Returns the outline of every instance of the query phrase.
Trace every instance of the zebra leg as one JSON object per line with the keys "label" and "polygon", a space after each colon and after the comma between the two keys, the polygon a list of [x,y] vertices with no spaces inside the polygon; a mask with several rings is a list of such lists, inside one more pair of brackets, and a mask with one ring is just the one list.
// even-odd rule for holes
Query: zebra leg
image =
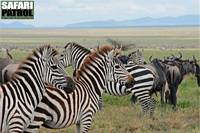
{"label": "zebra leg", "polygon": [[41,126],[40,125],[42,125],[42,121],[41,124],[38,123],[37,121],[36,123],[32,122],[31,123],[28,127],[28,129],[27,127],[24,131],[24,133],[35,133],[39,132],[39,130]]}
{"label": "zebra leg", "polygon": [[137,97],[133,94],[131,98],[131,101],[132,105],[136,104],[137,100]]}
{"label": "zebra leg", "polygon": [[155,108],[155,99],[151,97],[150,96],[149,103],[149,115],[152,119],[154,114]]}
{"label": "zebra leg", "polygon": [[91,122],[86,122],[84,123],[76,124],[76,129],[77,133],[88,133],[88,131],[91,126]]}
{"label": "zebra leg", "polygon": [[22,133],[24,129],[25,125],[24,120],[23,122],[22,118],[19,117],[21,116],[16,115],[13,117],[12,118],[9,122],[9,127],[8,125],[9,129],[9,132],[14,133]]}
{"label": "zebra leg", "polygon": [[149,106],[149,99],[145,98],[146,99],[139,99],[140,105],[141,103],[142,111],[143,115],[146,115],[149,109],[148,110]]}
{"label": "zebra leg", "polygon": [[77,123],[76,126],[76,132],[79,133],[80,133],[80,123]]}
{"label": "zebra leg", "polygon": [[84,113],[83,113],[82,117],[79,123],[76,124],[77,133],[88,133],[89,128],[90,130],[93,115],[91,114],[95,114],[91,112],[93,111],[88,111]]}
{"label": "zebra leg", "polygon": [[102,95],[99,99],[99,103],[98,103],[100,111],[103,111],[103,98]]}

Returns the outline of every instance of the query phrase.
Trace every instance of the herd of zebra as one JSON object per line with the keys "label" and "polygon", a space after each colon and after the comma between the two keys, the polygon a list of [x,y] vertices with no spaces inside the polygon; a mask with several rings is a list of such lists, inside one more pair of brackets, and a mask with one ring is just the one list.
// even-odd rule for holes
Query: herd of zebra
{"label": "herd of zebra", "polygon": [[[5,67],[2,75],[3,83],[0,88],[0,132],[38,132],[41,126],[43,126],[47,128],[56,129],[67,127],[76,123],[77,132],[84,133],[88,132],[93,118],[96,112],[103,108],[103,100],[102,96],[103,92],[116,96],[125,96],[131,93],[132,95],[131,101],[134,103],[138,100],[141,106],[143,114],[148,116],[153,117],[155,109],[155,100],[151,95],[159,91],[161,95],[161,103],[168,102],[175,108],[177,100],[176,94],[178,87],[182,80],[184,75],[191,73],[197,77],[197,82],[200,87],[200,71],[199,66],[194,56],[192,60],[183,60],[181,53],[179,58],[173,55],[162,60],[156,58],[152,60],[150,57],[150,63],[145,62],[142,52],[138,50],[131,53],[127,56],[121,54],[121,48],[114,48],[108,45],[102,46],[95,49],[88,49],[76,43],[70,42],[65,46],[63,51],[59,55],[53,47],[49,46],[44,46],[37,49],[25,60],[17,64],[18,67],[12,68],[12,76],[6,77],[11,70]],[[72,66],[74,72],[72,78],[67,76],[65,68],[69,66]]]}

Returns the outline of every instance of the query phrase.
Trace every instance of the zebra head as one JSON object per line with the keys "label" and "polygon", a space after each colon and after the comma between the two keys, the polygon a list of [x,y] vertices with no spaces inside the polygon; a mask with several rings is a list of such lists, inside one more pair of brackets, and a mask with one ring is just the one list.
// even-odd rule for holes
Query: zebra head
{"label": "zebra head", "polygon": [[108,70],[107,81],[116,82],[121,83],[119,84],[123,84],[127,86],[131,86],[132,85],[134,81],[132,75],[126,70],[124,65],[123,64],[118,58],[116,55],[116,49],[111,50],[108,54],[107,59]]}
{"label": "zebra head", "polygon": [[80,68],[81,65],[83,61],[86,57],[87,55],[91,53],[91,51],[84,47],[76,43],[72,42],[69,43],[65,45],[67,46],[64,47],[64,51],[61,53],[60,57],[59,61],[60,59],[61,65],[62,63],[64,67],[67,67],[72,65],[72,67],[74,70]]}
{"label": "zebra head", "polygon": [[65,67],[67,67],[71,65],[72,63],[72,55],[71,57],[73,43],[67,43],[65,47],[64,46],[64,51],[61,53],[60,58],[59,60],[61,64]]}
{"label": "zebra head", "polygon": [[139,49],[135,51],[134,51],[128,55],[128,64],[133,64],[138,65],[136,64],[140,65],[138,64],[144,64],[145,62],[144,57],[142,51],[139,51]]}
{"label": "zebra head", "polygon": [[69,85],[71,81],[69,81],[66,73],[63,66],[55,56],[57,55],[57,51],[53,48],[49,46],[43,48],[42,57],[41,63],[42,62],[43,62],[44,68],[42,71],[43,75],[43,79],[45,83],[49,84],[53,84],[56,87],[60,89],[64,89],[69,88],[69,89],[68,92],[72,92],[73,90],[73,88],[70,88],[67,86]]}

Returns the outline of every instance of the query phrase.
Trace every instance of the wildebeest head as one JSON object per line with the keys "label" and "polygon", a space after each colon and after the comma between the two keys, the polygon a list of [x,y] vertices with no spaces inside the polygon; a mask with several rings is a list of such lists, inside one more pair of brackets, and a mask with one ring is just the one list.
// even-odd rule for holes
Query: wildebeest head
{"label": "wildebeest head", "polygon": [[118,56],[118,59],[124,64],[128,64],[129,57],[125,55],[121,55],[123,56]]}
{"label": "wildebeest head", "polygon": [[186,74],[192,73],[193,75],[194,73],[197,79],[198,86],[200,86],[200,69],[196,59],[194,55],[193,58],[189,60],[183,60],[179,61],[182,63],[182,66]]}
{"label": "wildebeest head", "polygon": [[193,75],[194,73],[197,79],[198,86],[200,86],[200,68],[194,55],[192,60],[190,60],[190,64],[191,64],[193,71]]}

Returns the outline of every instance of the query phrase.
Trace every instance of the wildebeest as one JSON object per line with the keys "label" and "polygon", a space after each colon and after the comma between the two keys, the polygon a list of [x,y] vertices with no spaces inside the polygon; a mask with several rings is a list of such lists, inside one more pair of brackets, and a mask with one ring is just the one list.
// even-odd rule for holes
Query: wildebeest
{"label": "wildebeest", "polygon": [[2,82],[2,72],[3,68],[4,68],[9,64],[13,63],[14,61],[12,56],[9,52],[8,49],[4,49],[2,50],[4,53],[3,52],[4,56],[3,58],[0,58],[0,85]]}
{"label": "wildebeest", "polygon": [[2,83],[8,82],[11,78],[13,74],[18,68],[20,63],[12,63],[10,64],[9,64],[5,67],[3,68],[2,73]]}
{"label": "wildebeest", "polygon": [[167,68],[167,74],[166,72],[167,81],[169,85],[170,93],[169,97],[166,98],[170,101],[169,102],[173,105],[173,108],[175,108],[177,103],[177,97],[176,95],[178,87],[182,81],[185,75],[189,74],[190,73],[195,74],[195,75],[197,78],[197,82],[200,87],[200,76],[199,65],[198,65],[196,60],[194,56],[192,60],[183,60],[180,58],[175,57],[175,58],[168,59],[164,60],[165,64],[170,65]]}

